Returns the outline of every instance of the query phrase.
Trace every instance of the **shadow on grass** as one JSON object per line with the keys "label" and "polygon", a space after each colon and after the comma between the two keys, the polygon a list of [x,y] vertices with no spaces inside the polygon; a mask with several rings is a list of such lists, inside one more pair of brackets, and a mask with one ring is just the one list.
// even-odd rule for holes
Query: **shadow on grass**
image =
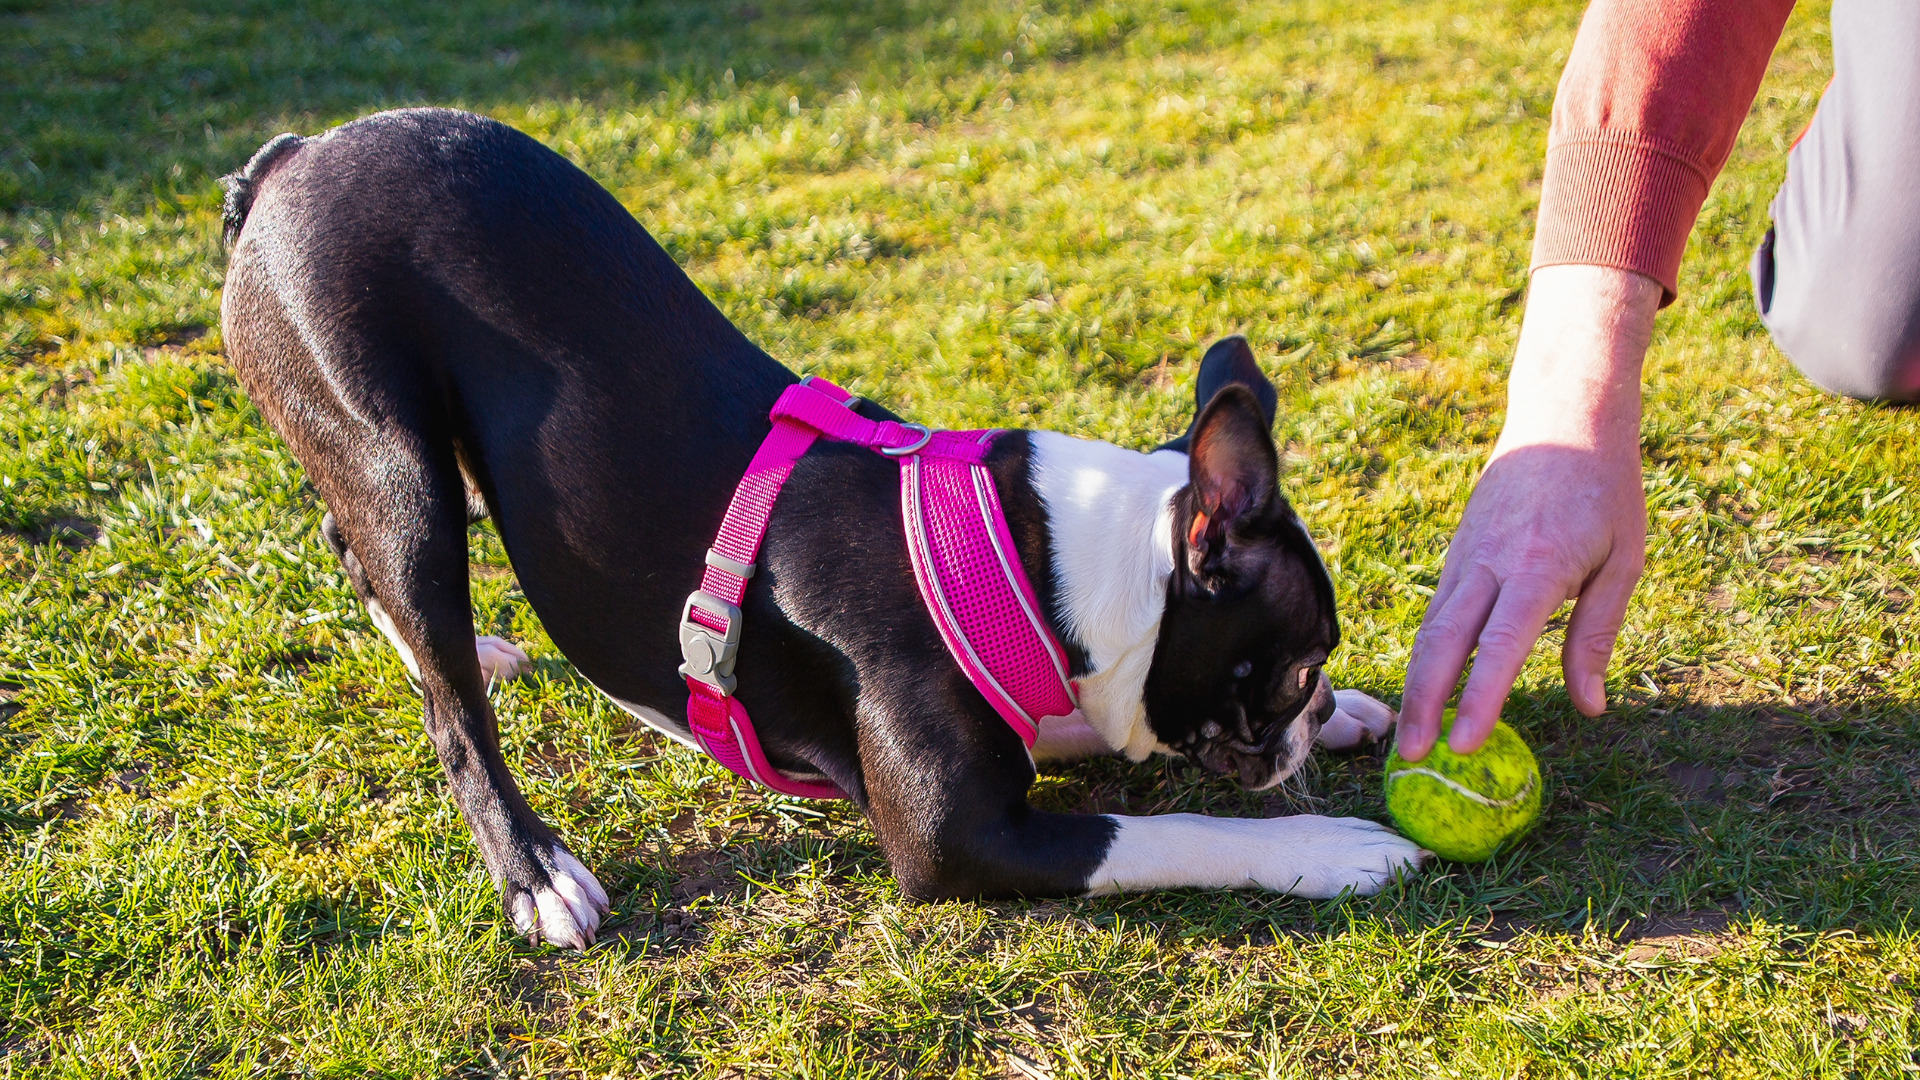
{"label": "shadow on grass", "polygon": [[[1578,716],[1563,695],[1514,698],[1507,714],[1535,748],[1549,779],[1549,800],[1540,825],[1514,848],[1483,866],[1440,863],[1376,898],[1316,903],[1253,892],[1180,891],[1088,900],[993,902],[996,915],[1021,924],[1148,928],[1171,941],[1224,947],[1347,933],[1358,919],[1409,932],[1449,926],[1476,939],[1500,941],[1523,931],[1601,933],[1651,949],[1701,950],[1736,924],[1755,919],[1812,930],[1895,931],[1920,902],[1920,863],[1911,846],[1920,811],[1920,708],[1893,701],[1812,702],[1786,707],[1681,705],[1661,713],[1642,702],[1592,721]],[[617,873],[636,901],[623,935],[672,952],[689,947],[700,935],[700,899],[738,899],[752,882],[778,883],[797,873],[820,873],[850,892],[886,873],[883,857],[864,830],[839,828],[783,838],[750,826],[739,834],[662,858],[627,852]],[[1034,804],[1052,811],[1137,814],[1183,812],[1255,816],[1307,813],[1385,818],[1380,785],[1385,750],[1317,756],[1299,790],[1251,794],[1183,762],[1098,760],[1049,769],[1036,787]]]}

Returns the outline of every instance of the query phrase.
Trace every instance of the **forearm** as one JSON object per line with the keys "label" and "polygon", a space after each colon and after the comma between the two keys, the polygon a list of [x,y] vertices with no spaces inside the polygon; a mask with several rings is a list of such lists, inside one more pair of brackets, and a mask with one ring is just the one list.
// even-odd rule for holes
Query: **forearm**
{"label": "forearm", "polygon": [[1543,268],[1533,275],[1520,337],[1509,381],[1508,414],[1495,457],[1523,445],[1550,445],[1610,452],[1638,452],[1641,373],[1663,287],[1642,274],[1605,266],[1563,265]]}

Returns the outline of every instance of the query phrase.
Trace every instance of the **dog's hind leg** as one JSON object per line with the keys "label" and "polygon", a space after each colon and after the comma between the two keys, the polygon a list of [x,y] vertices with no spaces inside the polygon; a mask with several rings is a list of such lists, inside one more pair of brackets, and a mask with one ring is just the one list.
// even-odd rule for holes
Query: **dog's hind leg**
{"label": "dog's hind leg", "polygon": [[[331,512],[322,518],[321,533],[342,564],[356,593],[366,608],[370,619],[399,654],[417,681],[421,670],[411,649],[399,634],[392,619],[368,582],[364,566],[347,545]],[[475,638],[476,656],[483,675],[489,683],[502,682],[515,678],[530,668],[532,661],[522,649],[506,639],[490,635],[480,635]],[[470,522],[485,519],[484,504],[479,502],[476,492],[468,490],[468,517]]]}
{"label": "dog's hind leg", "polygon": [[526,802],[499,749],[497,725],[474,644],[468,589],[465,501],[450,451],[437,455],[425,451],[413,431],[387,429],[378,447],[359,446],[353,454],[325,453],[327,475],[315,477],[334,507],[327,530],[376,621],[413,667],[423,694],[425,725],[458,803],[516,928],[528,936],[582,949],[591,942],[609,902],[603,888]]}

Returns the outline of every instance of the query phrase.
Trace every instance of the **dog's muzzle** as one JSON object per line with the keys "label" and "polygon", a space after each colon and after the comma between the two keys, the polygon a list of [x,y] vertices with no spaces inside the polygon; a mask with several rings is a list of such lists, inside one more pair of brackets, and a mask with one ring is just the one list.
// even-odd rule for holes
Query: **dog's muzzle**
{"label": "dog's muzzle", "polygon": [[1323,674],[1313,694],[1288,723],[1272,725],[1265,738],[1256,743],[1244,709],[1235,705],[1232,731],[1213,720],[1204,725],[1188,755],[1211,771],[1234,776],[1245,790],[1264,790],[1285,780],[1299,769],[1310,753],[1321,726],[1336,709],[1330,680]]}

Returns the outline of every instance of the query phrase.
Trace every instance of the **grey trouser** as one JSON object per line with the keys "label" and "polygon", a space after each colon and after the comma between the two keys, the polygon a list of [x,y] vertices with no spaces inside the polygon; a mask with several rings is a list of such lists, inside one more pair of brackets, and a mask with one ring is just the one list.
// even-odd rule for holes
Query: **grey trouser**
{"label": "grey trouser", "polygon": [[1773,226],[1753,257],[1752,274],[1760,316],[1779,346],[1809,379],[1828,390],[1854,398],[1920,401],[1920,0],[1835,0],[1832,10],[1834,76],[1805,135],[1790,153],[1786,178],[1771,207]]}

